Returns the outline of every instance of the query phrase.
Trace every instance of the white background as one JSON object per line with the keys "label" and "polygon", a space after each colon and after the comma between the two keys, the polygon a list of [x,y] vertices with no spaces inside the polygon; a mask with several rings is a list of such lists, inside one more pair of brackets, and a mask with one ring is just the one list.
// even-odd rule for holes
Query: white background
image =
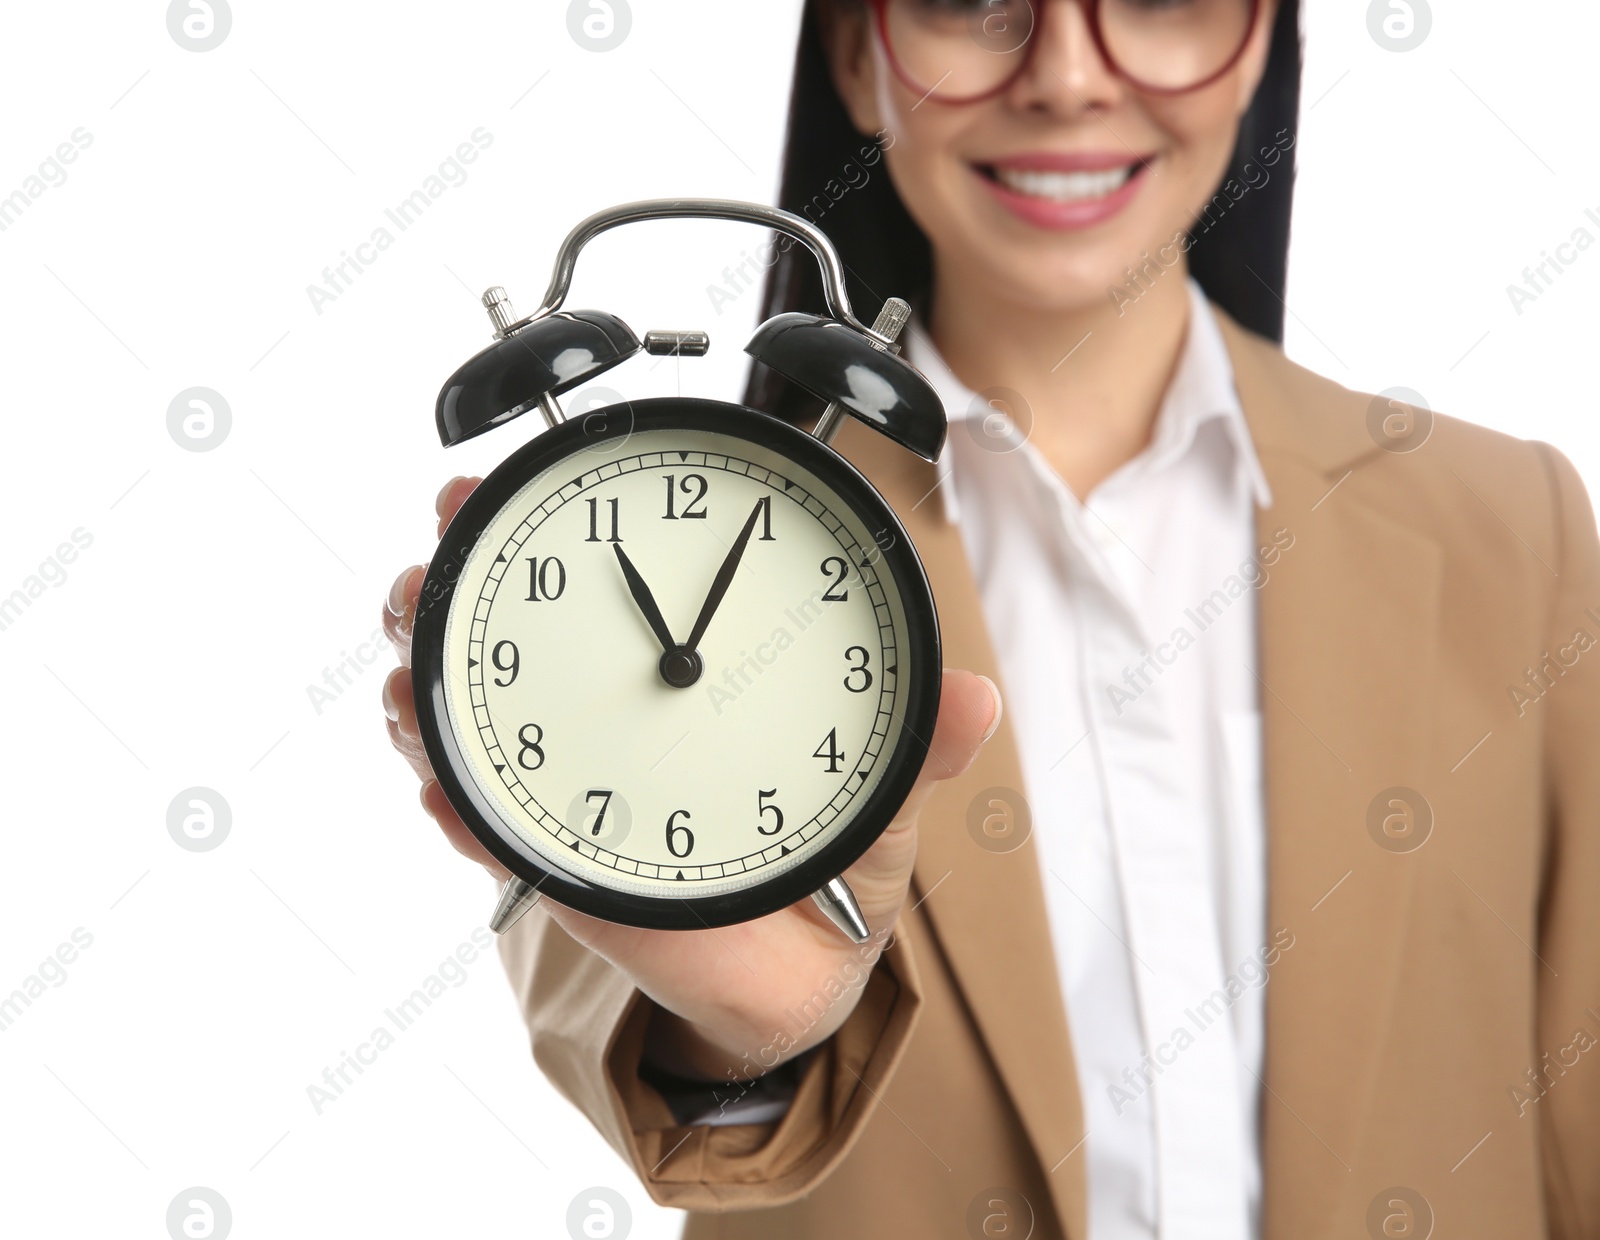
{"label": "white background", "polygon": [[[609,1184],[633,1203],[633,1236],[675,1236],[681,1216],[652,1206],[624,1166],[538,1074],[497,959],[488,952],[320,1116],[306,1092],[484,922],[494,893],[481,870],[458,860],[417,806],[415,781],[387,744],[378,696],[387,650],[319,713],[307,689],[374,633],[391,578],[432,551],[434,493],[451,474],[484,473],[536,430],[532,417],[446,454],[433,432],[433,396],[452,369],[489,339],[475,292],[502,282],[524,313],[539,303],[556,243],[583,214],[629,199],[683,194],[772,200],[798,4],[637,5],[628,39],[599,55],[568,35],[566,3],[328,4],[235,2],[231,33],[211,52],[180,49],[157,2],[9,6],[0,42],[0,196],[12,192],[79,126],[93,142],[0,236],[0,331],[5,423],[0,459],[0,598],[17,588],[80,526],[94,541],[0,638],[7,813],[0,876],[0,998],[81,926],[94,942],[0,1038],[0,1234],[165,1237],[167,1205],[183,1188],[206,1185],[229,1201],[237,1237],[560,1235],[578,1190]],[[1592,351],[1600,321],[1600,246],[1518,316],[1505,288],[1600,209],[1592,61],[1600,20],[1594,5],[1437,4],[1427,41],[1399,55],[1369,37],[1363,3],[1311,0],[1287,346],[1289,355],[1352,388],[1414,388],[1436,409],[1560,445],[1600,491]],[[601,381],[630,397],[676,391],[736,399],[755,295],[715,313],[704,293],[763,233],[699,222],[635,226],[589,246],[568,304],[614,309],[635,326],[709,329],[712,355],[683,365],[639,358]],[[185,852],[166,831],[168,803],[194,784],[216,789],[232,807],[232,832],[214,852]],[[168,402],[193,385],[216,389],[232,408],[232,432],[213,452],[183,451],[166,431]],[[404,234],[383,217],[481,127],[493,143]],[[381,224],[397,234],[393,246],[319,314],[305,290]]]}

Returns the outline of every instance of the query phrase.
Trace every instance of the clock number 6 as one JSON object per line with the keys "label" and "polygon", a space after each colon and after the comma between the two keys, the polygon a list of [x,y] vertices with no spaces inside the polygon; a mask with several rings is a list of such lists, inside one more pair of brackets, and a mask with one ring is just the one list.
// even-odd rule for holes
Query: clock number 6
{"label": "clock number 6", "polygon": [[[517,736],[522,745],[517,757],[518,764],[528,771],[537,770],[544,764],[545,756],[540,744],[544,735],[542,727],[534,722],[522,726]],[[527,756],[531,753],[538,759],[530,763]],[[531,740],[528,735],[531,729],[534,734]]]}
{"label": "clock number 6", "polygon": [[784,815],[781,809],[774,804],[766,804],[766,798],[777,796],[777,789],[771,790],[758,790],[758,816],[763,817],[769,811],[774,814],[775,818],[770,827],[758,824],[757,829],[760,834],[769,836],[777,834],[781,830],[784,820]]}
{"label": "clock number 6", "polygon": [[[676,858],[685,858],[689,856],[694,844],[693,834],[687,826],[676,826],[676,820],[680,815],[687,820],[692,816],[688,810],[677,810],[670,815],[666,825],[666,842],[669,853]],[[684,840],[683,848],[680,852],[675,844],[678,839]]]}
{"label": "clock number 6", "polygon": [[[860,661],[859,666],[851,665],[842,682],[847,690],[853,693],[863,693],[873,684],[873,675],[867,668],[870,653],[863,647],[858,645],[847,648],[844,656],[848,659],[859,653]],[[852,678],[858,674],[863,678],[859,684],[852,683]]]}

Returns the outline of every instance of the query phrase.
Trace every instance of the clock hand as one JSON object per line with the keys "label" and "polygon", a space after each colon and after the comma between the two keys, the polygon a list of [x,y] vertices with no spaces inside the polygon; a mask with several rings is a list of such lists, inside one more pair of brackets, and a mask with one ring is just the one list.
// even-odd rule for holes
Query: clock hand
{"label": "clock hand", "polygon": [[697,652],[699,643],[731,583],[758,518],[762,510],[762,503],[758,502],[714,579],[710,591],[684,647],[688,650]]}
{"label": "clock hand", "polygon": [[648,586],[619,543],[612,543],[613,548],[620,564],[630,592],[636,604],[665,651],[670,651],[676,647],[659,609]]}

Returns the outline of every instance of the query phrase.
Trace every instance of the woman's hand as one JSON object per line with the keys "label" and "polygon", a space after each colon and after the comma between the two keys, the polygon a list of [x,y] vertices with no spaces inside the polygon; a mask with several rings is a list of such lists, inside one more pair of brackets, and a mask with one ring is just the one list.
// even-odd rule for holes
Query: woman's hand
{"label": "woman's hand", "polygon": [[[865,944],[852,944],[809,899],[755,921],[701,932],[650,930],[609,923],[544,899],[527,916],[547,915],[572,937],[618,967],[661,1008],[649,1032],[648,1056],[663,1068],[712,1080],[751,1077],[827,1039],[848,1017],[904,903],[916,853],[917,815],[937,782],[962,773],[1000,721],[1000,700],[991,681],[968,672],[945,670],[936,729],[920,776],[892,824],[845,875],[873,934]],[[418,733],[411,678],[411,632],[426,567],[414,566],[398,576],[387,601],[383,624],[402,662],[387,678],[382,691],[390,739],[421,780],[421,802],[454,847],[502,881],[509,876],[474,837],[448,802],[430,767]],[[441,490],[436,503],[440,534],[481,479],[456,477]],[[793,1014],[839,987],[844,991],[810,1027],[798,1028]]]}

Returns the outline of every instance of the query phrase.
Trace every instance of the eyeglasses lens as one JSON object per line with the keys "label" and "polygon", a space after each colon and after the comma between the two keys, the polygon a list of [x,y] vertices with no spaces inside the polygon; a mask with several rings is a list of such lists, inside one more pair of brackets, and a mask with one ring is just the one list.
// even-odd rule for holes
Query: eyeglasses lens
{"label": "eyeglasses lens", "polygon": [[[1000,89],[1021,69],[1029,43],[1036,36],[1043,0],[887,0],[884,11],[886,40],[904,78],[936,99],[951,101],[977,97]],[[1100,39],[1114,69],[1137,86],[1162,91],[1180,91],[1208,80],[1234,60],[1249,34],[1253,0],[1102,0],[1097,4]]]}

